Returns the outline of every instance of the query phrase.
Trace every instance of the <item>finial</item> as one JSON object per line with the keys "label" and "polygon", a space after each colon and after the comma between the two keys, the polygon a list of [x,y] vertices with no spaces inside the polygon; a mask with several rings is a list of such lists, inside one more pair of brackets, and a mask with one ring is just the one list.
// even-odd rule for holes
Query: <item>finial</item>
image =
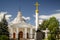
{"label": "finial", "polygon": [[36,10],[38,10],[38,6],[40,5],[37,1],[35,5],[36,6]]}
{"label": "finial", "polygon": [[36,12],[35,10],[36,14],[39,13],[38,7],[39,5],[37,1],[35,5],[36,7]]}

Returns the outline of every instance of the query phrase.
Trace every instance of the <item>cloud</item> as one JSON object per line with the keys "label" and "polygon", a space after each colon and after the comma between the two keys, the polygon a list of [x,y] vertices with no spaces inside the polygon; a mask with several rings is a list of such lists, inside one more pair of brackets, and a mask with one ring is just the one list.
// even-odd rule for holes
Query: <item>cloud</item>
{"label": "cloud", "polygon": [[39,21],[39,23],[40,25],[43,21],[41,18]]}
{"label": "cloud", "polygon": [[[13,24],[18,23],[22,20],[18,20],[20,19],[17,17],[15,19],[10,22],[10,24],[13,23]],[[26,17],[22,16],[23,19],[26,20],[30,20],[30,17]]]}
{"label": "cloud", "polygon": [[9,20],[11,19],[9,18],[13,15],[6,15],[6,19]]}
{"label": "cloud", "polygon": [[46,15],[40,15],[39,17],[40,19],[38,20],[44,19],[42,20],[46,19],[49,19],[51,17],[56,17],[56,18],[60,23],[60,13],[54,13],[56,14]]}
{"label": "cloud", "polygon": [[60,13],[54,13],[56,14],[46,15],[40,15],[39,18],[43,19],[47,19],[51,17],[57,17],[55,18],[60,19]]}
{"label": "cloud", "polygon": [[[56,18],[60,23],[60,12],[55,13],[50,15],[39,15],[39,23],[40,25],[43,21],[44,20],[49,19],[51,17],[56,17]],[[60,11],[60,10],[56,10],[56,11]],[[34,15],[33,15],[34,17],[36,16]]]}
{"label": "cloud", "polygon": [[30,17],[21,16],[23,17],[21,18],[24,18],[26,20],[30,20]]}
{"label": "cloud", "polygon": [[[39,21],[39,24],[42,24],[43,20],[41,18]],[[36,19],[35,22],[36,24]]]}
{"label": "cloud", "polygon": [[42,19],[49,19],[51,17],[56,17],[56,19],[60,20],[60,10],[56,10],[57,12],[58,13],[54,13],[50,15],[40,15],[39,18]]}
{"label": "cloud", "polygon": [[0,19],[2,19],[4,14],[8,13],[6,12],[0,12]]}
{"label": "cloud", "polygon": [[11,16],[13,15],[8,15],[7,13],[9,12],[0,12],[0,22],[3,17],[5,13],[7,15],[5,16],[7,21],[9,21]]}
{"label": "cloud", "polygon": [[60,11],[60,10],[56,10],[57,12]]}
{"label": "cloud", "polygon": [[47,15],[40,15],[39,18],[42,19],[47,19],[51,16]]}

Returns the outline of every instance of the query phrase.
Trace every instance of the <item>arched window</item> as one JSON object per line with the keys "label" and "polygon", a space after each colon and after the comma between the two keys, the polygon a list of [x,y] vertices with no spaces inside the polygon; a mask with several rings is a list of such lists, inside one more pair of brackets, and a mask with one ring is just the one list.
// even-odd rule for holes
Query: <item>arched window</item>
{"label": "arched window", "polygon": [[13,33],[13,39],[17,38],[16,37],[16,33]]}

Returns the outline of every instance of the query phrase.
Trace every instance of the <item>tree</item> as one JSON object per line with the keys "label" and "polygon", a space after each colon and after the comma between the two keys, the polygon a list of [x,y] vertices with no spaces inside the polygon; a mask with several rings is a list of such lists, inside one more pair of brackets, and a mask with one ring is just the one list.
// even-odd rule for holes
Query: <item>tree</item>
{"label": "tree", "polygon": [[48,28],[50,31],[51,32],[55,32],[58,27],[59,27],[59,23],[57,19],[54,17],[49,18],[51,19],[45,20],[44,20],[42,24],[38,27],[41,27],[39,28],[43,30],[44,29]]}
{"label": "tree", "polygon": [[53,33],[56,31],[59,26],[59,22],[58,21],[55,17],[51,17],[49,20],[49,22],[48,29]]}
{"label": "tree", "polygon": [[54,17],[49,18],[51,19],[46,20],[45,19],[41,25],[40,24],[40,29],[43,30],[47,28],[50,30],[51,36],[50,35],[51,40],[55,39],[56,34],[55,36],[55,34],[57,30],[58,26],[59,28],[59,23],[57,19]]}
{"label": "tree", "polygon": [[48,20],[44,20],[42,24],[40,25],[39,26],[40,30],[45,30],[48,26],[48,22],[49,24]]}
{"label": "tree", "polygon": [[5,13],[2,20],[0,23],[0,35],[2,36],[3,35],[7,35],[5,36],[9,37],[8,27],[8,23],[5,18]]}
{"label": "tree", "polygon": [[0,35],[0,40],[8,40],[8,37],[5,35]]}

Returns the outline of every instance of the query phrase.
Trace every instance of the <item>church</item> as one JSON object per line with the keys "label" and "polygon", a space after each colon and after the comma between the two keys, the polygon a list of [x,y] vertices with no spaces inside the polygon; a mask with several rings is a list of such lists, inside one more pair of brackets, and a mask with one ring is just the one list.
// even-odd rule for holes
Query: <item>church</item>
{"label": "church", "polygon": [[9,35],[10,39],[19,40],[35,40],[36,38],[36,32],[38,28],[39,24],[39,22],[38,18],[39,20],[38,15],[39,12],[38,7],[39,5],[37,1],[35,5],[36,7],[36,11],[35,9],[36,17],[36,25],[34,26],[26,22],[22,16],[22,12],[20,11],[17,12],[16,18],[14,18],[9,24],[8,22],[8,27]]}
{"label": "church", "polygon": [[10,36],[9,34],[11,40],[12,39],[17,39],[19,40],[22,39],[20,40],[27,39],[25,40],[30,39],[34,39],[35,37],[35,27],[33,25],[26,23],[24,19],[23,20],[21,11],[18,11],[18,13],[15,19],[12,21],[11,22],[8,26],[9,28]]}

